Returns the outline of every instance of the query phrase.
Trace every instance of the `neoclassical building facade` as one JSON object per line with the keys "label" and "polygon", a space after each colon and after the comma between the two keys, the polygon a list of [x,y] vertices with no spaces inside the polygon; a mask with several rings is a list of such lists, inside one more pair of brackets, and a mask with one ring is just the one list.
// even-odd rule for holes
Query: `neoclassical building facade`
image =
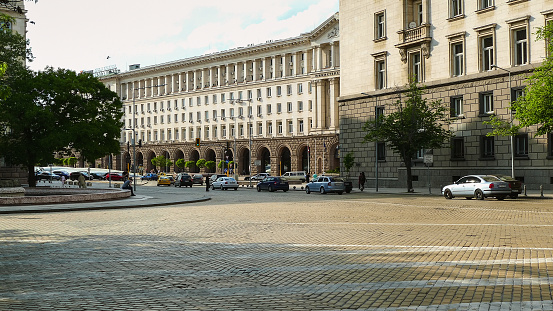
{"label": "neoclassical building facade", "polygon": [[[343,155],[351,151],[357,160],[352,174],[364,171],[371,185],[405,187],[406,172],[400,159],[385,143],[364,142],[363,124],[381,113],[388,114],[394,109],[392,103],[402,99],[410,77],[414,77],[422,85],[426,86],[426,99],[440,100],[451,109],[451,129],[455,135],[442,149],[422,150],[414,156],[416,162],[413,170],[415,187],[426,187],[429,180],[432,187],[444,186],[466,174],[502,173],[515,176],[532,189],[538,189],[541,184],[546,189],[551,189],[553,182],[553,137],[534,136],[536,128],[525,128],[514,137],[486,136],[493,128],[485,123],[493,114],[506,121],[511,121],[510,103],[524,93],[525,79],[543,60],[547,52],[545,41],[536,41],[536,29],[553,20],[553,8],[550,0],[445,0],[441,1],[417,0],[386,1],[340,0],[341,65],[340,110],[340,143]],[[428,167],[424,162],[425,154],[428,162]]]}
{"label": "neoclassical building facade", "polygon": [[[234,161],[239,174],[266,172],[276,175],[299,170],[321,172],[339,167],[339,120],[337,99],[340,95],[340,50],[338,13],[312,31],[292,38],[267,42],[142,68],[138,65],[131,66],[129,71],[99,78],[123,100],[125,128],[122,132],[121,153],[113,157],[112,167],[123,170],[128,168],[134,158],[133,137],[135,135],[136,163],[142,172],[153,170],[151,159],[163,155],[174,163],[179,159],[187,161],[205,160],[219,162]],[[99,159],[96,166],[107,167],[107,159]],[[161,169],[172,172],[180,170],[174,165]],[[192,172],[199,172],[199,168],[191,168]]]}

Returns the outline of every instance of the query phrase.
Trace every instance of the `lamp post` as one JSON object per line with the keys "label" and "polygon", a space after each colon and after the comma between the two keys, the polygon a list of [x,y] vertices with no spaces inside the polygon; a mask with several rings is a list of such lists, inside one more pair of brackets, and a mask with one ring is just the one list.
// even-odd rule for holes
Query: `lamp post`
{"label": "lamp post", "polygon": [[[242,104],[246,102],[248,102],[248,117],[247,128],[249,140],[249,159],[248,163],[249,177],[250,175],[249,182],[249,187],[251,187],[251,160],[252,150],[251,152],[252,144],[252,134],[253,128],[251,132],[250,129],[250,124],[253,113],[250,114],[252,99],[250,98],[245,100],[239,99],[235,99],[231,100],[231,103],[237,103]],[[235,125],[234,146],[234,151],[236,155],[236,118],[235,121]],[[236,162],[234,166],[236,167]]]}
{"label": "lamp post", "polygon": [[[510,139],[511,157],[511,177],[515,179],[514,164],[514,139],[513,135],[510,135]],[[509,89],[509,102],[512,106],[512,99],[511,78],[511,71],[507,69],[500,67],[496,65],[491,65],[492,68],[497,68],[507,72],[509,81],[508,83]],[[512,111],[510,108],[510,122],[512,128],[513,120]]]}
{"label": "lamp post", "polygon": [[132,144],[133,148],[133,187],[135,192],[136,190],[136,142],[136,133],[134,128],[130,128],[132,129],[124,129],[127,130],[132,130],[133,134]]}
{"label": "lamp post", "polygon": [[[375,191],[378,192],[379,186],[379,173],[378,152],[378,141],[376,141],[375,144]],[[378,103],[378,96],[374,95],[371,95],[367,93],[362,92],[361,94],[362,94],[369,97],[367,98],[375,98],[375,118],[378,118],[378,109],[377,111]],[[378,126],[378,123],[376,123],[376,126]]]}

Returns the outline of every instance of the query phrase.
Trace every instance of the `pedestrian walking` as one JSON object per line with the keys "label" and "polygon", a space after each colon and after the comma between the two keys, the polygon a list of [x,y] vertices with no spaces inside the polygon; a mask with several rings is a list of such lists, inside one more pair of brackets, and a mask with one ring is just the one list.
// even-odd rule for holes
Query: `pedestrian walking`
{"label": "pedestrian walking", "polygon": [[62,189],[65,185],[66,178],[65,175],[62,175],[61,177]]}
{"label": "pedestrian walking", "polygon": [[364,185],[366,181],[366,178],[364,172],[361,172],[359,176],[359,181],[358,179],[359,184],[359,188],[362,192],[364,189]]}
{"label": "pedestrian walking", "polygon": [[78,180],[78,184],[79,188],[86,188],[86,183],[85,176],[83,174],[79,174]]}
{"label": "pedestrian walking", "polygon": [[206,191],[207,193],[210,189],[210,178],[209,174],[206,178]]}
{"label": "pedestrian walking", "polygon": [[131,183],[133,179],[132,177],[129,177],[124,183],[122,187],[122,189],[130,190],[131,192],[131,196],[135,196],[133,188],[131,184]]}

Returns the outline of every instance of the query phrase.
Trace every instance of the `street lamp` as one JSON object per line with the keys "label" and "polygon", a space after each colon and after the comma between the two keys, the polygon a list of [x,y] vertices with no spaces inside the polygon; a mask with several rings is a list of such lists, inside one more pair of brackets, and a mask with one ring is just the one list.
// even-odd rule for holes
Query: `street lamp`
{"label": "street lamp", "polygon": [[[253,127],[251,130],[250,127],[251,119],[254,113],[250,113],[251,106],[252,100],[251,98],[245,100],[241,99],[233,99],[232,98],[231,103],[237,103],[241,104],[247,102],[248,102],[248,117],[247,128],[249,140],[249,159],[248,168],[250,177],[249,180],[249,187],[251,188],[251,160],[252,150],[251,152],[252,144],[252,137]],[[236,118],[235,121],[235,125],[234,146],[234,150],[236,156]],[[236,162],[234,166],[236,167]]]}
{"label": "street lamp", "polygon": [[[133,132],[133,137],[132,141],[133,147],[133,181],[134,191],[136,191],[136,142],[135,144],[136,138],[136,133],[134,128],[129,129],[125,128],[125,130],[132,130]],[[110,176],[111,178],[111,175]]]}
{"label": "street lamp", "polygon": [[[511,157],[511,177],[515,179],[514,164],[514,139],[513,135],[510,135],[510,139]],[[512,106],[512,100],[511,79],[511,71],[507,69],[500,67],[496,65],[491,65],[491,68],[497,68],[507,72],[509,81],[508,83],[509,89],[509,102]],[[508,109],[510,110],[510,120],[511,128],[513,123],[512,109]]]}
{"label": "street lamp", "polygon": [[[378,180],[379,174],[378,153],[378,141],[376,141],[375,144],[375,191],[378,192],[379,186],[379,178]],[[378,118],[378,96],[374,95],[371,95],[367,93],[362,92],[361,94],[362,94],[369,97],[367,98],[375,98],[375,118]],[[376,123],[376,126],[378,126],[378,123]]]}

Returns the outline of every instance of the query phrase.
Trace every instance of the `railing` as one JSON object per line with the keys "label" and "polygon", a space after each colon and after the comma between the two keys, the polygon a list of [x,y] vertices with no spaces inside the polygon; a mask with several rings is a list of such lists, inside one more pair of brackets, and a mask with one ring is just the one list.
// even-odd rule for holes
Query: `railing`
{"label": "railing", "polygon": [[411,42],[430,37],[430,24],[423,24],[419,26],[414,28],[402,30],[398,31],[399,37],[399,42],[402,43],[406,43]]}

